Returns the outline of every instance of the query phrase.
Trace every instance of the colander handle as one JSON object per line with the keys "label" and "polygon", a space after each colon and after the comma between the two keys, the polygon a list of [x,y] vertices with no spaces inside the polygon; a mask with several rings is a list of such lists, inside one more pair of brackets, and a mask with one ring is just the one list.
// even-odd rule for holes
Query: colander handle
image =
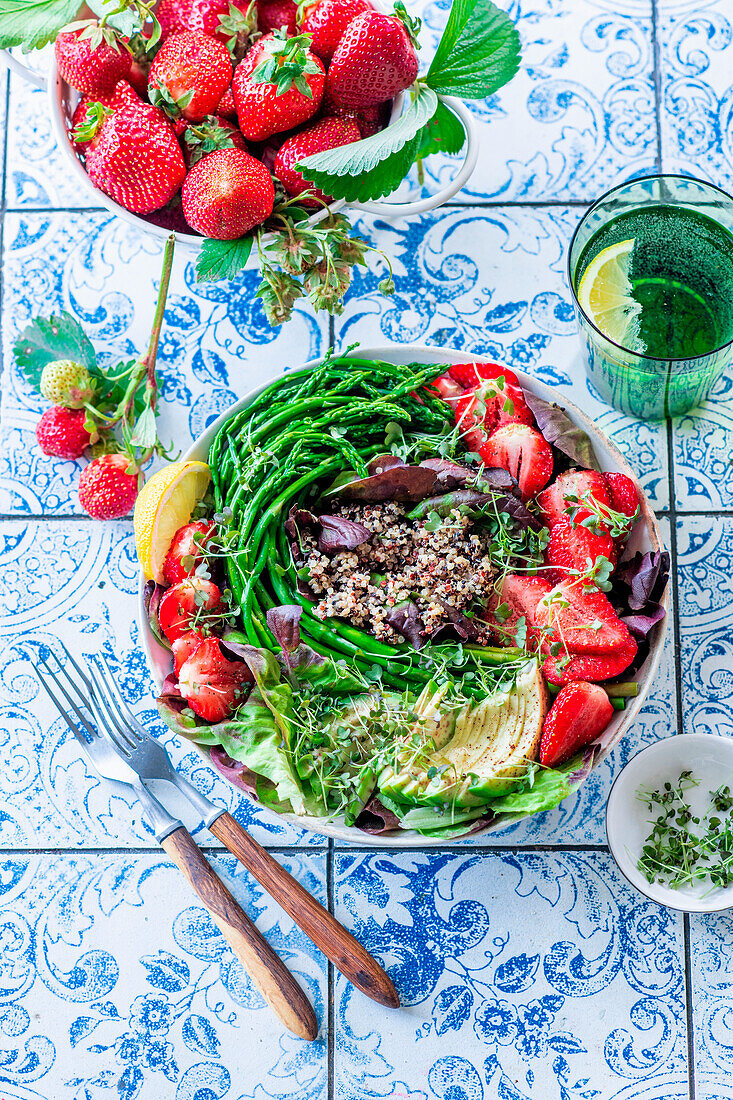
{"label": "colander handle", "polygon": [[466,136],[464,159],[459,171],[447,185],[435,194],[419,200],[401,203],[375,201],[369,202],[348,202],[347,205],[352,209],[392,218],[420,214],[443,205],[459,191],[468,180],[476,166],[478,154],[478,141],[473,116],[461,100],[441,95],[441,100],[463,123]]}
{"label": "colander handle", "polygon": [[10,71],[15,73],[28,82],[44,90],[47,88],[47,81],[45,75],[36,72],[26,65],[8,50],[0,50],[0,60],[2,60]]}

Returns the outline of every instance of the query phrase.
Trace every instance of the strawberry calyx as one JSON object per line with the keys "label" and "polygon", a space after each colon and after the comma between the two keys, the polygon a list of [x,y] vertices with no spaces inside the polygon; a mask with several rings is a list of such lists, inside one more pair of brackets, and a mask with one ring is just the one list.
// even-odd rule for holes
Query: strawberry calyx
{"label": "strawberry calyx", "polygon": [[219,17],[218,30],[227,36],[225,44],[233,60],[237,62],[242,59],[250,43],[258,36],[256,0],[250,0],[248,7],[244,11],[230,3],[228,13]]}
{"label": "strawberry calyx", "polygon": [[113,114],[113,110],[99,102],[95,101],[87,104],[84,115],[84,120],[78,123],[71,132],[72,139],[79,144],[85,144],[91,142],[98,133],[105,119]]}
{"label": "strawberry calyx", "polygon": [[192,101],[195,91],[194,89],[187,90],[178,97],[174,97],[166,85],[162,84],[149,90],[149,97],[151,104],[164,112],[169,119],[174,120],[179,118]]}
{"label": "strawberry calyx", "polygon": [[300,0],[296,10],[296,22],[299,26],[303,22],[306,17],[318,4],[319,0]]}
{"label": "strawberry calyx", "polygon": [[421,19],[410,15],[407,11],[404,5],[400,0],[396,0],[392,14],[396,18],[402,22],[413,46],[416,50],[420,49],[418,38],[421,29],[422,23]]}
{"label": "strawberry calyx", "polygon": [[210,115],[197,124],[188,124],[183,135],[183,139],[188,149],[188,157],[189,169],[209,153],[219,150],[236,147],[231,135],[231,131],[222,126],[216,116]]}
{"label": "strawberry calyx", "polygon": [[320,74],[322,69],[309,52],[312,36],[303,34],[287,38],[282,31],[276,31],[265,47],[265,58],[252,73],[251,80],[253,84],[270,84],[276,87],[278,96],[284,94],[294,87],[307,98],[312,99],[313,95],[306,76]]}
{"label": "strawberry calyx", "polygon": [[126,45],[122,39],[114,29],[106,24],[106,18],[103,17],[100,21],[93,19],[75,21],[66,25],[60,33],[73,33],[79,30],[78,40],[88,40],[93,51],[101,46],[105,45],[113,49],[118,53],[122,52],[121,47]]}

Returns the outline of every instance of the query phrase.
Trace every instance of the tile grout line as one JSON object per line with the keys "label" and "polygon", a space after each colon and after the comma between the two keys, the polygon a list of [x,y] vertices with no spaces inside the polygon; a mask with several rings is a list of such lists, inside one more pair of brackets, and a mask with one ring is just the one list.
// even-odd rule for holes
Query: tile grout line
{"label": "tile grout line", "polygon": [[662,144],[661,111],[662,90],[661,81],[661,64],[660,45],[658,31],[658,0],[651,0],[651,33],[652,55],[652,67],[654,102],[656,151],[656,167],[658,172],[662,173]]}
{"label": "tile grout line", "polygon": [[[441,209],[483,208],[489,209],[514,208],[522,209],[573,208],[584,209],[591,205],[592,198],[584,198],[517,200],[499,198],[486,200],[476,199],[467,196],[465,201],[452,201],[444,203]],[[88,206],[32,206],[8,206],[6,212],[15,215],[43,215],[63,213],[72,214],[110,214],[106,207]]]}
{"label": "tile grout line", "polygon": [[[4,254],[4,236],[7,190],[10,96],[10,71],[7,69],[5,80],[5,124],[3,137],[2,160],[1,170],[2,174],[2,190],[0,196],[0,372],[4,372],[4,363],[2,349],[3,345],[4,317],[3,309],[4,293],[4,272],[2,268],[2,261]],[[0,410],[2,407],[2,393],[0,389]]]}
{"label": "tile grout line", "polygon": [[[530,844],[483,844],[454,842],[428,849],[438,854],[446,851],[457,854],[524,853],[604,853],[609,850],[606,843]],[[135,857],[143,855],[159,855],[163,851],[158,845],[146,847],[117,846],[53,847],[46,848],[32,847],[0,848],[0,861],[4,858],[17,858],[27,856],[57,856],[66,857],[120,855]],[[288,855],[326,855],[328,872],[329,854],[334,857],[336,853],[375,854],[387,852],[406,855],[415,850],[411,845],[397,846],[385,849],[375,845],[361,845],[345,842],[337,847],[335,842],[331,840],[326,844],[305,847],[301,844],[283,845],[261,844],[270,853]],[[201,841],[195,836],[196,843],[205,853],[213,855],[227,855],[227,849],[221,846],[212,846]]]}
{"label": "tile grout line", "polygon": [[[335,1100],[335,973],[333,963],[328,959],[327,968],[327,1062],[327,1100]],[[329,838],[326,859],[326,879],[327,907],[330,913],[334,914],[335,903],[334,898],[334,840]]]}

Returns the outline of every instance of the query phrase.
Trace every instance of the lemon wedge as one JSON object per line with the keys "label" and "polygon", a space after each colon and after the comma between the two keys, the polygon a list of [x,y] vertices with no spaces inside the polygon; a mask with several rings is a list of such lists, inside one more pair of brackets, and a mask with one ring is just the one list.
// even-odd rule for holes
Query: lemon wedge
{"label": "lemon wedge", "polygon": [[586,315],[606,337],[628,350],[639,352],[645,349],[639,333],[639,317],[642,306],[632,297],[632,286],[629,274],[635,239],[629,239],[604,248],[591,262],[583,274],[577,291],[579,304]]}
{"label": "lemon wedge", "polygon": [[211,475],[207,464],[200,461],[174,462],[156,473],[143,487],[136,500],[133,519],[137,556],[146,577],[162,584],[162,568],[174,535],[178,529],[188,523],[196,503],[202,499],[208,487]]}

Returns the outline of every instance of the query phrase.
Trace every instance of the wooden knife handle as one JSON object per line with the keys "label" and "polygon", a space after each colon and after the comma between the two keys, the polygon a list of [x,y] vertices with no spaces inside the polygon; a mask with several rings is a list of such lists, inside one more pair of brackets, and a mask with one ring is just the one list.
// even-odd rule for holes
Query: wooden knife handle
{"label": "wooden knife handle", "polygon": [[162,840],[161,845],[186,878],[239,959],[255,985],[283,1024],[296,1035],[312,1041],[319,1031],[314,1011],[303,991],[282,961],[241,908],[231,893],[215,873],[186,829],[182,825]]}
{"label": "wooden knife handle", "polygon": [[313,942],[354,986],[379,1003],[392,1008],[400,1007],[399,997],[391,980],[379,964],[354,937],[318,901],[239,825],[229,813],[225,812],[209,825],[209,829],[242,864],[303,930]]}

